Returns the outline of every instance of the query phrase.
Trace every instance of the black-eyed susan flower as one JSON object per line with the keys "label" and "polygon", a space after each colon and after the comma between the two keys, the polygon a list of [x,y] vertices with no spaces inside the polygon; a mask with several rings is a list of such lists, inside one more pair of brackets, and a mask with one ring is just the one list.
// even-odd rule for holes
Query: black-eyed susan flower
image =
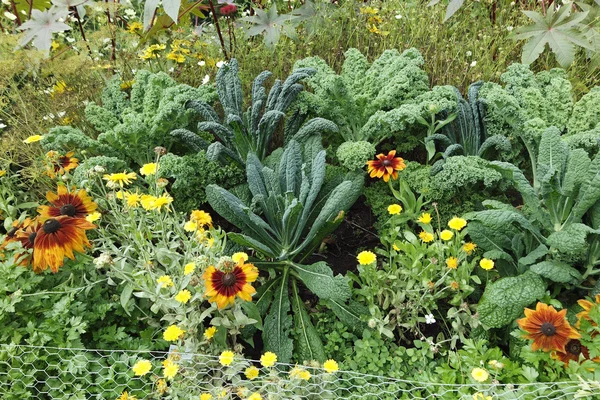
{"label": "black-eyed susan flower", "polygon": [[136,364],[132,367],[132,371],[133,371],[135,376],[142,376],[150,372],[152,368],[152,365],[150,361],[146,360],[140,360],[136,362]]}
{"label": "black-eyed susan flower", "polygon": [[403,159],[399,157],[395,157],[396,153],[396,150],[392,150],[386,155],[382,153],[376,156],[377,160],[373,160],[367,161],[368,169],[371,178],[383,178],[385,182],[389,181],[390,177],[395,180],[398,176],[398,171],[403,171],[406,167]]}
{"label": "black-eyed susan flower", "polygon": [[245,375],[247,379],[252,380],[256,379],[259,375],[259,370],[258,368],[254,366],[249,366],[251,367],[246,368],[244,372],[244,376]]}
{"label": "black-eyed susan flower", "polygon": [[221,353],[219,357],[219,361],[221,365],[225,366],[229,366],[234,360],[235,355],[232,351],[226,350]]}
{"label": "black-eyed susan flower", "polygon": [[590,360],[589,350],[584,346],[581,343],[578,339],[570,339],[565,346],[565,352],[558,351],[552,352],[552,357],[561,361],[567,366],[570,361],[579,362],[581,354],[585,358],[583,359]]}
{"label": "black-eyed susan flower", "polygon": [[271,367],[275,365],[277,361],[277,356],[275,353],[271,352],[266,352],[261,356],[260,361],[262,366],[267,367]]}
{"label": "black-eyed susan flower", "polygon": [[92,247],[86,235],[85,231],[96,227],[83,218],[74,218],[67,216],[58,216],[58,217],[47,219],[38,231],[35,239],[32,264],[34,271],[44,271],[49,267],[54,273],[58,272],[59,267],[64,266],[64,258],[75,259],[74,252],[84,253],[86,247]]}
{"label": "black-eyed susan flower", "polygon": [[37,211],[40,215],[40,219],[43,221],[49,218],[53,218],[61,216],[66,216],[76,218],[85,218],[96,211],[97,205],[91,198],[84,189],[79,189],[71,191],[64,185],[58,185],[57,193],[49,192],[45,195],[51,206],[46,205],[40,206]]}
{"label": "black-eyed susan flower", "polygon": [[358,261],[360,265],[368,265],[372,263],[376,262],[376,256],[373,252],[369,251],[361,251],[357,256],[357,261]]}
{"label": "black-eyed susan flower", "polygon": [[325,362],[323,365],[324,370],[328,373],[332,373],[338,371],[339,369],[338,363],[334,360],[330,359],[326,361]]}
{"label": "black-eyed susan flower", "polygon": [[538,302],[535,310],[524,308],[525,318],[517,320],[518,325],[528,333],[523,338],[533,340],[532,347],[533,352],[541,348],[544,351],[559,351],[564,353],[566,345],[570,339],[579,339],[580,335],[569,323],[566,319],[567,310],[556,311],[554,307]]}
{"label": "black-eyed susan flower", "polygon": [[102,178],[107,181],[107,187],[112,188],[123,187],[130,184],[137,179],[137,174],[134,172],[127,173],[125,171],[121,173],[105,174]]}
{"label": "black-eyed susan flower", "polygon": [[582,307],[583,311],[580,312],[576,315],[578,319],[577,326],[579,326],[582,319],[592,322],[593,326],[595,324],[589,316],[589,313],[592,308],[600,306],[600,294],[595,296],[595,303],[591,301],[586,299],[582,299],[577,301],[578,305]]}
{"label": "black-eyed susan flower", "polygon": [[[14,257],[17,264],[21,266],[25,266],[29,265],[32,257],[30,250],[34,248],[35,239],[41,224],[40,224],[39,220],[36,219],[27,224],[28,225],[17,231],[16,236],[16,240],[20,242],[24,252],[17,252]],[[41,272],[34,269],[34,272],[38,273]]]}
{"label": "black-eyed susan flower", "polygon": [[185,331],[177,326],[178,325],[170,325],[163,333],[163,339],[167,341],[173,342],[177,341],[184,335]]}
{"label": "black-eyed susan flower", "polygon": [[79,159],[73,157],[74,153],[73,151],[69,152],[63,156],[54,151],[50,151],[46,154],[49,164],[46,173],[49,177],[54,178],[58,175],[63,175],[68,172],[78,167],[79,163]]}
{"label": "black-eyed susan flower", "polygon": [[12,223],[12,228],[8,231],[3,240],[0,244],[0,251],[4,249],[9,244],[13,242],[17,241],[17,235],[19,231],[29,226],[33,221],[29,218],[22,221],[17,220]]}
{"label": "black-eyed susan flower", "polygon": [[251,284],[258,278],[258,270],[253,264],[245,263],[239,263],[234,266],[226,266],[225,270],[221,271],[213,266],[209,266],[206,270],[203,275],[206,291],[205,295],[209,297],[209,301],[216,303],[219,309],[225,308],[229,305],[234,303],[236,295],[246,301],[251,301],[253,295],[256,291]]}

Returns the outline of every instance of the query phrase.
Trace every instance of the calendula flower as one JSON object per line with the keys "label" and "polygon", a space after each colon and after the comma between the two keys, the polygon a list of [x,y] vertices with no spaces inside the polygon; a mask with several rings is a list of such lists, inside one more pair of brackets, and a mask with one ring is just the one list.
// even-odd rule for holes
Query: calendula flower
{"label": "calendula flower", "polygon": [[187,221],[184,225],[184,230],[187,232],[194,232],[198,230],[199,228],[197,223],[193,221]]}
{"label": "calendula flower", "polygon": [[485,270],[490,270],[494,268],[494,261],[491,260],[486,258],[482,258],[479,263],[480,267]]}
{"label": "calendula flower", "polygon": [[58,94],[61,94],[69,90],[67,85],[65,81],[61,80],[60,80],[52,87],[51,92],[51,97],[53,97]]}
{"label": "calendula flower", "polygon": [[338,371],[339,369],[338,363],[335,361],[331,359],[328,359],[323,365],[324,370],[328,373],[332,373]]}
{"label": "calendula flower", "polygon": [[200,400],[212,400],[213,398],[212,394],[208,393],[202,393],[200,396]]}
{"label": "calendula flower", "polygon": [[397,204],[390,204],[387,209],[389,214],[391,215],[395,215],[400,213],[402,210],[402,209],[401,205]]}
{"label": "calendula flower", "polygon": [[85,217],[85,218],[88,222],[92,223],[100,219],[101,217],[101,213],[97,212],[93,212]]}
{"label": "calendula flower", "polygon": [[532,347],[533,352],[541,348],[544,351],[559,351],[565,353],[565,347],[570,339],[579,339],[581,335],[572,327],[566,319],[567,310],[556,311],[554,307],[538,302],[535,310],[524,308],[525,318],[517,320],[518,325],[528,333],[523,338],[533,340]]}
{"label": "calendula flower", "polygon": [[251,285],[258,277],[258,269],[252,264],[241,264],[241,263],[232,268],[230,267],[223,271],[217,269],[213,266],[209,266],[203,275],[206,291],[205,295],[209,298],[209,302],[215,302],[220,310],[229,305],[234,303],[236,295],[247,302],[252,300],[252,296],[256,291]]}
{"label": "calendula flower", "polygon": [[456,269],[458,265],[458,260],[456,257],[452,257],[452,256],[446,259],[446,266],[451,269]]}
{"label": "calendula flower", "polygon": [[275,353],[271,352],[266,352],[261,356],[260,360],[261,364],[265,367],[272,367],[277,361],[277,357]]}
{"label": "calendula flower", "polygon": [[84,253],[86,247],[92,247],[86,235],[86,231],[95,228],[95,226],[82,218],[74,218],[66,216],[57,216],[59,217],[47,219],[38,231],[35,240],[33,255],[33,267],[34,271],[45,271],[49,266],[53,273],[58,272],[59,267],[64,265],[64,258],[75,259],[74,252]]}
{"label": "calendula flower", "polygon": [[171,359],[167,358],[167,359],[163,361],[163,377],[166,379],[170,379],[174,378],[177,373],[179,369],[179,365],[172,361]]}
{"label": "calendula flower", "polygon": [[225,366],[229,366],[234,360],[235,354],[231,351],[226,350],[228,351],[223,351],[219,357],[219,361],[221,365]]}
{"label": "calendula flower", "polygon": [[233,261],[239,264],[242,263],[242,264],[246,262],[247,261],[249,257],[248,256],[245,252],[236,252],[231,257]]}
{"label": "calendula flower", "polygon": [[419,238],[425,243],[428,243],[433,241],[434,239],[434,235],[431,233],[425,231],[421,231],[419,234]]}
{"label": "calendula flower", "polygon": [[156,174],[156,173],[158,169],[158,164],[154,163],[148,163],[143,165],[140,169],[140,174],[144,176],[148,176]]}
{"label": "calendula flower", "polygon": [[211,326],[204,331],[203,335],[207,340],[211,340],[213,338],[217,331],[217,329],[215,326]]}
{"label": "calendula flower", "polygon": [[471,375],[475,380],[479,382],[483,382],[487,380],[489,378],[489,374],[485,369],[479,368],[474,368],[471,373]]}
{"label": "calendula flower", "polygon": [[428,213],[423,213],[419,216],[418,221],[424,224],[430,224],[432,220],[432,218],[430,214]]}
{"label": "calendula flower", "polygon": [[261,395],[257,392],[255,392],[246,399],[248,400],[261,400],[263,399]]}
{"label": "calendula flower", "polygon": [[369,251],[363,251],[358,254],[357,259],[360,265],[368,265],[372,263],[376,262],[376,256],[373,252]]}
{"label": "calendula flower", "polygon": [[246,368],[244,372],[245,375],[247,379],[252,380],[256,379],[259,375],[259,370],[258,368],[254,366],[249,366],[251,367]]}
{"label": "calendula flower", "polygon": [[136,376],[142,376],[146,374],[151,371],[152,367],[152,365],[150,361],[146,360],[141,360],[137,362],[136,363],[132,368],[133,371]]}
{"label": "calendula flower", "polygon": [[157,283],[161,285],[166,288],[174,286],[174,284],[170,276],[168,275],[163,275],[157,279]]}
{"label": "calendula flower", "polygon": [[189,275],[193,273],[195,271],[196,265],[196,264],[192,262],[187,264],[184,267],[184,275]]}
{"label": "calendula flower", "polygon": [[200,226],[207,226],[212,227],[212,220],[211,216],[207,212],[200,210],[194,210],[193,212],[192,210],[190,217],[190,221],[194,221],[195,222]]}
{"label": "calendula flower", "polygon": [[440,232],[440,238],[445,241],[451,240],[452,239],[454,235],[452,231],[446,230],[442,230],[444,231]]}
{"label": "calendula flower", "polygon": [[177,326],[178,325],[171,325],[163,332],[163,336],[164,340],[168,341],[173,342],[177,341],[184,335],[185,331]]}
{"label": "calendula flower", "polygon": [[589,313],[591,309],[600,305],[600,294],[595,296],[595,303],[591,301],[586,299],[582,299],[577,301],[578,305],[582,307],[583,311],[580,312],[576,315],[578,319],[577,323],[577,327],[579,327],[581,320],[584,319],[590,321],[595,327],[595,324],[589,316]]}
{"label": "calendula flower", "polygon": [[175,300],[179,302],[184,304],[188,303],[192,296],[190,291],[186,289],[183,290],[182,290],[175,296]]}
{"label": "calendula flower", "polygon": [[473,395],[473,400],[492,400],[492,397],[490,396],[486,396],[482,393],[480,392],[478,392]]}
{"label": "calendula flower", "polygon": [[84,218],[88,215],[93,213],[97,210],[97,205],[91,198],[84,189],[69,191],[65,185],[59,185],[56,194],[52,192],[47,192],[46,197],[51,204],[50,206],[45,205],[37,208],[38,212],[42,221],[47,219],[61,216],[65,216],[77,218]]}
{"label": "calendula flower", "polygon": [[22,141],[24,142],[22,143],[29,144],[41,141],[42,140],[44,136],[42,135],[33,135],[31,136]]}
{"label": "calendula flower", "polygon": [[455,217],[448,222],[448,226],[452,229],[459,231],[463,229],[467,224],[467,221],[461,218]]}
{"label": "calendula flower", "polygon": [[295,367],[289,373],[290,377],[307,381],[311,379],[311,373],[303,368]]}
{"label": "calendula flower", "polygon": [[132,183],[137,177],[136,173],[133,172],[129,173],[125,172],[120,173],[106,174],[102,178],[107,181],[107,186],[110,188],[116,188],[117,186],[124,187],[124,185],[128,185]]}
{"label": "calendula flower", "polygon": [[403,171],[406,167],[403,159],[399,157],[395,157],[396,151],[392,150],[386,156],[382,153],[376,156],[377,160],[367,161],[368,169],[371,178],[377,177],[378,178],[383,178],[385,182],[389,182],[390,176],[394,181],[398,176],[398,171]]}
{"label": "calendula flower", "polygon": [[470,242],[466,242],[462,247],[463,251],[465,251],[468,255],[472,254],[475,250],[477,246],[476,244]]}

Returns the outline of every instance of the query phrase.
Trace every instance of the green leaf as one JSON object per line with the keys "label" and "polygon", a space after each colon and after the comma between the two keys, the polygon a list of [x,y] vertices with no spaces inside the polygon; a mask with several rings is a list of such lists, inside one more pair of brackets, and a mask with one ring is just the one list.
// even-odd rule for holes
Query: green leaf
{"label": "green leaf", "polygon": [[268,12],[266,12],[259,8],[253,8],[255,15],[242,18],[242,21],[248,22],[250,25],[247,29],[247,35],[248,37],[264,34],[264,40],[267,47],[272,47],[278,43],[281,33],[285,33],[288,37],[292,33],[287,29],[297,17],[290,15],[278,15],[277,11],[277,7],[274,2]]}
{"label": "green leaf", "polygon": [[588,226],[580,223],[574,223],[566,226],[563,230],[551,233],[547,239],[547,245],[557,250],[562,253],[573,255],[584,254],[587,248],[587,236],[591,233],[597,232]]}
{"label": "green leaf", "polygon": [[600,280],[598,280],[595,285],[592,289],[590,293],[591,297],[592,296],[600,295]]}
{"label": "green leaf", "polygon": [[265,245],[261,242],[253,238],[243,234],[231,232],[226,235],[233,241],[238,244],[247,248],[250,248],[268,257],[277,257],[277,254],[271,249]]}
{"label": "green leaf", "polygon": [[343,302],[350,298],[351,294],[348,278],[339,274],[334,277],[331,268],[324,262],[318,262],[311,265],[306,265],[294,264],[293,267],[298,274],[303,283],[322,300],[326,300],[333,299],[339,302]]}
{"label": "green leaf", "polygon": [[540,245],[526,256],[519,259],[518,261],[519,265],[521,265],[525,266],[530,265],[536,262],[539,258],[543,257],[548,254],[548,249],[544,244],[540,244]]}
{"label": "green leaf", "polygon": [[127,307],[127,303],[128,303],[132,295],[134,289],[133,288],[130,284],[127,284],[121,293],[120,298],[120,303],[123,309],[129,316],[131,315]]}
{"label": "green leaf", "polygon": [[600,198],[600,156],[596,156],[591,163],[586,175],[580,187],[580,188],[577,200],[572,210],[571,216],[573,221],[580,221],[583,216]]}
{"label": "green leaf", "polygon": [[546,284],[540,276],[528,270],[527,272],[519,276],[502,278],[495,282],[488,284],[480,301],[477,309],[482,323],[489,328],[501,328],[511,323],[523,313],[523,309],[545,295],[546,288]]}
{"label": "green leaf", "polygon": [[244,301],[245,302],[241,302],[241,306],[248,318],[253,319],[257,321],[254,325],[257,328],[262,330],[263,327],[261,314],[257,306],[254,302],[250,302]]}
{"label": "green leaf", "polygon": [[347,303],[343,302],[339,302],[333,299],[324,301],[333,311],[339,319],[355,333],[362,333],[367,328],[367,324],[362,320],[362,316],[370,315],[368,307],[360,303],[351,300]]}
{"label": "green leaf", "polygon": [[446,12],[444,19],[444,23],[445,22],[453,16],[460,8],[464,3],[464,0],[450,0],[450,1],[447,7]]}
{"label": "green leaf", "polygon": [[311,322],[305,306],[298,293],[297,289],[294,284],[292,303],[292,307],[294,312],[294,316],[296,344],[296,351],[299,361],[310,361],[315,360],[323,363],[326,359],[325,351],[319,335]]}
{"label": "green leaf", "polygon": [[583,279],[582,275],[574,268],[563,262],[552,260],[547,260],[531,266],[530,271],[534,272],[554,282],[563,283],[579,284]]}
{"label": "green leaf", "polygon": [[215,343],[219,345],[220,347],[225,348],[227,347],[227,328],[224,326],[218,326],[214,338]]}
{"label": "green leaf", "polygon": [[269,306],[273,300],[275,287],[279,284],[280,279],[276,278],[264,283],[257,289],[257,293],[254,298],[254,302],[261,316],[263,316],[267,313]]}
{"label": "green leaf", "polygon": [[291,361],[293,349],[293,341],[291,338],[291,332],[293,324],[292,316],[289,314],[290,310],[290,302],[288,290],[288,275],[289,271],[286,269],[281,280],[281,284],[277,287],[273,301],[269,312],[264,321],[263,339],[265,348],[265,351],[270,351],[276,354],[280,362],[287,363]]}

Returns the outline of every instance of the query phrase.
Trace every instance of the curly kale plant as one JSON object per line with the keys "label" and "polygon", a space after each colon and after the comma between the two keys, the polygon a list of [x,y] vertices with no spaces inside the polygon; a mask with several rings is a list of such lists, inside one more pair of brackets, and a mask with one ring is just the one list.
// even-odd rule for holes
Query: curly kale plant
{"label": "curly kale plant", "polygon": [[231,240],[245,247],[252,248],[269,262],[255,262],[258,267],[276,272],[261,288],[256,303],[265,317],[263,335],[266,350],[274,351],[282,362],[291,361],[294,346],[301,360],[323,360],[325,356],[322,344],[298,292],[299,281],[330,306],[340,319],[355,327],[363,325],[355,304],[349,302],[350,288],[347,278],[335,275],[325,262],[318,262],[311,265],[302,264],[331,232],[342,222],[345,213],[353,204],[361,193],[363,184],[362,174],[350,179],[340,179],[327,183],[325,179],[326,175],[325,153],[318,137],[313,137],[306,142],[304,149],[296,140],[291,140],[285,149],[276,168],[272,169],[263,165],[253,152],[249,152],[246,161],[247,181],[253,197],[252,202],[262,212],[260,216],[254,213],[250,204],[246,204],[230,192],[216,185],[207,186],[208,200],[213,209],[240,229],[242,233],[229,233]]}
{"label": "curly kale plant", "polygon": [[[204,120],[197,125],[198,131],[210,131],[221,141],[210,144],[188,129],[179,129],[170,133],[195,150],[206,149],[208,157],[211,161],[232,162],[244,166],[247,156],[251,152],[262,161],[267,155],[274,135],[281,122],[285,119],[289,106],[303,89],[299,81],[314,74],[314,70],[305,68],[294,71],[284,82],[276,80],[267,97],[264,83],[272,74],[268,71],[263,72],[253,81],[251,106],[244,112],[240,78],[238,74],[238,62],[234,59],[218,71],[216,79],[216,87],[224,114],[223,121],[209,103],[201,99],[190,101],[186,104],[187,109],[196,111]],[[337,127],[331,122],[318,117],[303,124],[305,117],[296,114],[286,121],[284,132],[286,142],[292,139],[302,141],[308,137],[326,131],[337,131]]]}
{"label": "curly kale plant", "polygon": [[583,149],[569,150],[568,145],[561,139],[559,129],[552,127],[544,131],[536,153],[533,184],[529,183],[520,169],[510,163],[494,161],[489,164],[512,182],[523,198],[523,207],[515,208],[511,205],[493,201],[488,202],[488,210],[468,214],[470,236],[485,252],[484,256],[496,260],[497,269],[504,278],[488,285],[479,305],[479,312],[482,322],[489,327],[501,327],[511,322],[522,313],[522,309],[544,295],[548,282],[562,286],[585,285],[591,276],[600,274],[600,269],[596,268],[600,263],[600,156],[590,159]]}

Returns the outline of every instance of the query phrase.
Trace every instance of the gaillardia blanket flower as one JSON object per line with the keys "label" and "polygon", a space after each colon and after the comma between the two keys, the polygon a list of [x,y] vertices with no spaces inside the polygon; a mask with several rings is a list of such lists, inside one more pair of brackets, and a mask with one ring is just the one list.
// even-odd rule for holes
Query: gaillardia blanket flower
{"label": "gaillardia blanket flower", "polygon": [[232,268],[230,267],[223,271],[218,269],[213,266],[209,266],[202,276],[205,281],[206,293],[204,294],[208,297],[210,302],[215,302],[220,310],[225,307],[234,303],[236,295],[246,301],[251,301],[253,295],[256,291],[250,283],[254,282],[258,277],[258,269],[252,264],[240,262]]}
{"label": "gaillardia blanket flower", "polygon": [[63,266],[65,257],[75,260],[74,251],[83,253],[86,247],[92,247],[86,235],[86,230],[95,228],[95,226],[83,218],[74,218],[66,216],[57,216],[59,217],[47,219],[38,231],[35,239],[33,257],[33,267],[34,271],[39,272],[46,270],[49,266],[53,273],[58,272],[59,267]]}
{"label": "gaillardia blanket flower", "polygon": [[392,149],[386,156],[382,153],[376,156],[377,160],[373,160],[367,161],[368,169],[371,178],[383,178],[385,182],[389,182],[390,175],[394,180],[398,178],[398,171],[403,171],[406,167],[403,159],[399,157],[395,157],[396,151]]}
{"label": "gaillardia blanket flower", "polygon": [[37,208],[42,221],[51,218],[62,216],[66,216],[76,218],[84,218],[88,215],[93,213],[97,210],[97,205],[91,198],[84,189],[80,189],[71,191],[64,185],[59,185],[56,194],[52,192],[48,192],[46,196],[51,205],[44,205]]}
{"label": "gaillardia blanket flower", "polygon": [[545,351],[554,351],[566,352],[565,347],[570,339],[579,339],[580,335],[569,323],[566,319],[567,310],[565,309],[558,312],[554,307],[538,302],[535,310],[524,308],[525,317],[516,321],[520,327],[528,333],[525,338],[533,340],[532,349],[534,351],[541,349]]}

